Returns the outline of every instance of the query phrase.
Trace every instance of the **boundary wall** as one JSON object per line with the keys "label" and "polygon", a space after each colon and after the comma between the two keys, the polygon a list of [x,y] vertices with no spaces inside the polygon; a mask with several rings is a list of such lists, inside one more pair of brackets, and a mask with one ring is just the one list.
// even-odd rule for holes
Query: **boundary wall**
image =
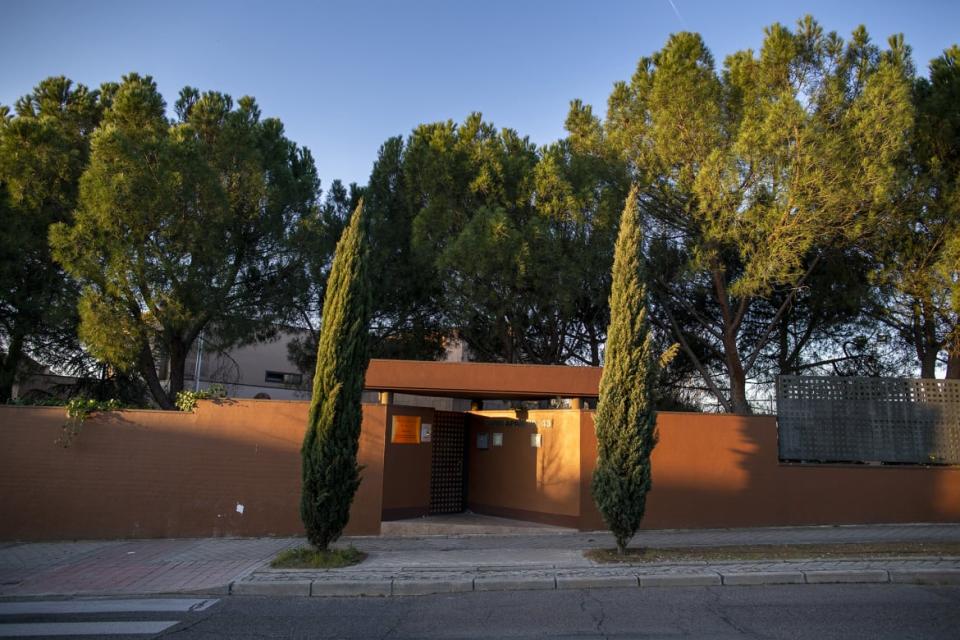
{"label": "boundary wall", "polygon": [[[95,414],[85,421],[69,449],[55,444],[65,420],[65,408],[0,406],[0,539],[17,540],[300,535],[304,533],[299,514],[301,471],[300,451],[309,406],[307,402],[231,400],[199,402],[195,413],[135,410]],[[385,405],[363,405],[363,431],[358,452],[359,463],[364,466],[347,533],[357,535],[379,535],[383,479]]]}
{"label": "boundary wall", "polygon": [[[64,408],[0,406],[0,540],[299,535],[300,447],[309,405],[304,402],[241,400],[201,401],[195,413],[130,410],[95,415],[86,421],[69,449],[55,444],[65,420]],[[644,529],[920,522],[960,522],[960,467],[784,464],[778,461],[776,421],[773,417],[661,412],[658,417],[659,443],[653,455],[653,489],[648,498]],[[590,481],[597,457],[593,412],[573,410],[530,411],[518,421],[514,412],[471,412],[467,418],[467,504],[473,511],[591,530],[604,527],[590,496]],[[419,415],[426,423],[433,409],[364,404],[359,460],[364,470],[346,534],[378,535],[381,519],[422,515],[429,504],[430,444],[402,445],[388,442],[392,415]],[[489,448],[477,449],[477,434],[487,433]],[[502,447],[492,447],[492,434],[503,433]],[[531,445],[534,434],[540,434],[538,448]]]}

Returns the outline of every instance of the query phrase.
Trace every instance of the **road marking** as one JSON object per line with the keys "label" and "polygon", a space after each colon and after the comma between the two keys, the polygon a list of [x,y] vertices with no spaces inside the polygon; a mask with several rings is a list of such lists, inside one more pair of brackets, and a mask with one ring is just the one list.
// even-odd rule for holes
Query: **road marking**
{"label": "road marking", "polygon": [[73,622],[51,623],[26,623],[0,624],[0,637],[68,636],[93,635],[125,635],[154,634],[159,633],[179,623],[178,621],[136,621],[126,622],[108,621],[106,622]]}
{"label": "road marking", "polygon": [[52,615],[57,614],[151,612],[193,612],[202,611],[218,603],[218,599],[155,598],[151,599],[86,599],[51,601],[0,602],[0,615]]}

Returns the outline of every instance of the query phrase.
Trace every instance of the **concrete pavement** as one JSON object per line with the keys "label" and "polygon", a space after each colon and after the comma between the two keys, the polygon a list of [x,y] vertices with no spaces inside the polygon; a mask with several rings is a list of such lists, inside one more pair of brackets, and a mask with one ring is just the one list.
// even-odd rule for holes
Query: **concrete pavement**
{"label": "concrete pavement", "polygon": [[[583,549],[614,546],[609,533],[536,533],[527,534],[349,538],[342,540],[370,554],[366,561],[355,567],[324,571],[270,570],[267,563],[279,550],[304,543],[294,538],[105,541],[0,545],[0,596],[15,597],[49,595],[130,595],[172,593],[291,595],[409,595],[494,590],[564,589],[635,586],[772,584],[840,582],[915,582],[939,584],[960,584],[960,557],[890,558],[875,560],[814,560],[734,562],[676,562],[634,566],[598,565],[583,557]],[[940,524],[665,531],[641,531],[632,543],[636,546],[653,547],[876,542],[960,542],[960,525]]]}

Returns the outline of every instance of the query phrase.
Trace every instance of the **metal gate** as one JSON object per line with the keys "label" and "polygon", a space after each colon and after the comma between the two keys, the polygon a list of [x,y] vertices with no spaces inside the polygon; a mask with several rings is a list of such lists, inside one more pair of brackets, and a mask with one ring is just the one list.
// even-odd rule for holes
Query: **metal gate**
{"label": "metal gate", "polygon": [[464,511],[465,476],[466,415],[458,412],[436,411],[434,415],[434,423],[432,429],[432,451],[429,514],[458,513]]}

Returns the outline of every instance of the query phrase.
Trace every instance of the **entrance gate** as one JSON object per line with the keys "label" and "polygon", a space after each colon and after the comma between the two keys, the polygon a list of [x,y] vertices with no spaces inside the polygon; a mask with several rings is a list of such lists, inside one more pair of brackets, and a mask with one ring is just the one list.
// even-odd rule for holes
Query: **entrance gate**
{"label": "entrance gate", "polygon": [[458,513],[464,511],[466,435],[466,417],[463,412],[435,411],[432,430],[432,451],[429,514]]}

